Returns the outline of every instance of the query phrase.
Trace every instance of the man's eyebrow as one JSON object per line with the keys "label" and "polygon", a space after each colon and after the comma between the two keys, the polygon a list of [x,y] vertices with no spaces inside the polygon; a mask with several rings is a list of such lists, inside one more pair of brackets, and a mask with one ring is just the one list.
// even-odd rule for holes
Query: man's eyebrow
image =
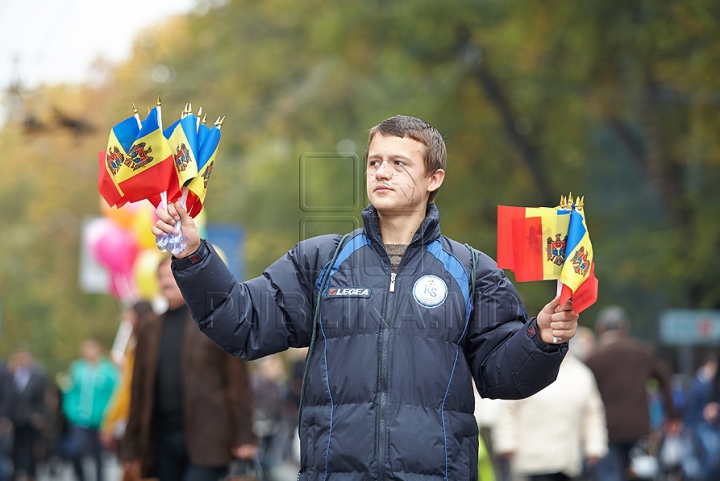
{"label": "man's eyebrow", "polygon": [[392,154],[385,157],[379,154],[370,154],[369,156],[368,154],[368,159],[372,159],[371,158],[375,159],[379,158],[380,159],[386,158],[390,160],[396,160],[396,159],[408,161],[413,160],[409,157],[405,156],[401,154]]}

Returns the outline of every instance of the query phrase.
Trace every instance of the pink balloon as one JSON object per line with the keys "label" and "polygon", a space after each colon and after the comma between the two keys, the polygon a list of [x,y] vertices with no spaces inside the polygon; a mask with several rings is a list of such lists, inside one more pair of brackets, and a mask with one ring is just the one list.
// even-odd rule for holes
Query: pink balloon
{"label": "pink balloon", "polygon": [[132,272],[133,265],[138,252],[138,247],[136,239],[131,233],[126,231],[113,222],[102,233],[97,240],[94,247],[94,252],[96,259],[113,273],[117,273],[128,274]]}
{"label": "pink balloon", "polygon": [[96,218],[86,224],[83,231],[83,241],[85,249],[94,255],[98,241],[103,234],[109,230],[113,229],[113,221],[106,218]]}

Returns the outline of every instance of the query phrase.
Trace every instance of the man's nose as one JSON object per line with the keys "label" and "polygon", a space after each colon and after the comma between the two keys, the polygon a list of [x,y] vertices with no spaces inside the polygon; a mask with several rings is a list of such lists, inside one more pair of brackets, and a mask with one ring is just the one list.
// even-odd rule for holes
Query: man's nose
{"label": "man's nose", "polygon": [[388,164],[387,160],[383,160],[382,162],[375,171],[375,175],[377,180],[390,179],[392,176],[392,172]]}

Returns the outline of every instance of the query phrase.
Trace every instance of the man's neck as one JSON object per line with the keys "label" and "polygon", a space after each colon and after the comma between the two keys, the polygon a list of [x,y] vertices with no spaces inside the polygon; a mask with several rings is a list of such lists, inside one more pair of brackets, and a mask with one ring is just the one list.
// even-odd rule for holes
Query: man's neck
{"label": "man's neck", "polygon": [[404,215],[388,215],[378,212],[379,223],[383,244],[400,244],[405,245],[410,244],[415,233],[418,229],[424,219],[424,213],[415,212]]}

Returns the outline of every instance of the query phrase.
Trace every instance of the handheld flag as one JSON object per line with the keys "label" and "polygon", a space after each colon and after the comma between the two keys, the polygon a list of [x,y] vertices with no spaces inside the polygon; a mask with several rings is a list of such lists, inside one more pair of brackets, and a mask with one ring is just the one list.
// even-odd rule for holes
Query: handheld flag
{"label": "handheld flag", "polygon": [[127,200],[123,198],[123,192],[118,185],[117,175],[121,167],[127,159],[133,143],[137,137],[140,130],[136,118],[131,116],[113,127],[110,132],[106,151],[99,154],[99,169],[98,186],[100,193],[109,206],[122,206]]}
{"label": "handheld flag", "polygon": [[584,214],[584,210],[581,206],[572,209],[566,247],[566,259],[560,277],[562,288],[560,300],[560,306],[568,299],[572,298],[575,312],[580,312],[596,302],[598,291],[598,281],[595,275],[594,251],[590,240]]}
{"label": "handheld flag", "polygon": [[569,203],[561,197],[561,204],[555,208],[533,208],[498,206],[498,267],[514,271],[517,282],[557,279],[562,283],[560,305],[572,297],[575,312],[579,313],[597,301],[598,282],[595,277],[593,252],[584,215],[583,199],[578,198],[574,204],[570,195]]}
{"label": "handheld flag", "polygon": [[[190,113],[174,123],[164,131],[164,135],[168,142],[173,158],[174,165],[179,185],[184,186],[197,176],[198,172],[197,155],[198,155],[196,117]],[[180,195],[180,190],[175,195],[169,199],[174,202]]]}
{"label": "handheld flag", "polygon": [[155,107],[150,112],[143,123],[137,137],[115,177],[119,187],[128,201],[133,202],[153,197],[162,192],[167,192],[169,198],[175,195],[179,188],[174,166],[172,153],[161,129],[159,107]]}
{"label": "handheld flag", "polygon": [[187,211],[193,218],[197,216],[202,209],[206,195],[209,181],[213,168],[221,135],[220,130],[224,118],[216,121],[215,125],[207,134],[200,148],[198,159],[198,174],[188,185]]}

